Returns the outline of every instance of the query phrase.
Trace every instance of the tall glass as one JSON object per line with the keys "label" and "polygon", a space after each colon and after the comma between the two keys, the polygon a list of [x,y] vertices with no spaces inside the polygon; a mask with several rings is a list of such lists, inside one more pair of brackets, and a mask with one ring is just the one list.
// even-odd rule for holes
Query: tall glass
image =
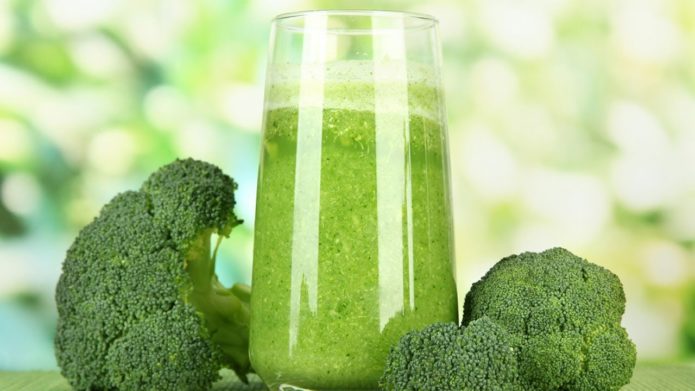
{"label": "tall glass", "polygon": [[408,13],[372,11],[314,11],[281,15],[274,20],[266,89],[262,149],[257,198],[250,337],[252,366],[271,389],[376,389],[390,347],[407,332],[438,321],[457,321],[457,302],[452,262],[453,254],[445,115],[440,84],[440,51],[436,20],[428,16]]}

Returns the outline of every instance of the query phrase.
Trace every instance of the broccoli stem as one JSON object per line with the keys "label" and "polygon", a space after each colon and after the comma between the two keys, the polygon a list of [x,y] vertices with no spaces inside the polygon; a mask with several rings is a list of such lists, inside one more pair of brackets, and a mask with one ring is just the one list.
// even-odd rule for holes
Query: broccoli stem
{"label": "broccoli stem", "polygon": [[219,281],[215,273],[216,253],[222,238],[220,236],[211,255],[211,237],[212,231],[208,230],[202,233],[190,244],[185,258],[186,268],[191,278],[193,288],[187,297],[196,309],[201,312],[212,340],[220,346],[228,364],[242,380],[246,381],[245,375],[250,369],[250,362],[248,356],[249,317],[249,308],[250,288],[242,284],[236,284],[230,288],[224,287]]}
{"label": "broccoli stem", "polygon": [[211,238],[212,230],[206,230],[198,235],[198,237],[190,243],[185,258],[185,267],[192,280],[194,292],[207,292],[211,287],[211,280],[214,274],[215,262],[215,257],[210,255]]}

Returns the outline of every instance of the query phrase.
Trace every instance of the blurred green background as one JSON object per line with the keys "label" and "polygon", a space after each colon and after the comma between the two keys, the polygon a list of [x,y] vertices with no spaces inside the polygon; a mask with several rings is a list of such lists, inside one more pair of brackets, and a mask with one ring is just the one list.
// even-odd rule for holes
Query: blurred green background
{"label": "blurred green background", "polygon": [[444,82],[448,106],[458,274],[461,295],[498,259],[511,253],[560,245],[614,270],[623,280],[628,300],[624,324],[638,346],[640,360],[673,361],[695,356],[695,44],[695,3],[691,0],[470,0],[394,1],[146,0],[0,0],[0,369],[55,368],[51,342],[56,318],[52,295],[64,253],[77,231],[94,217],[100,206],[118,192],[137,187],[147,173],[177,157],[193,156],[218,164],[240,183],[238,213],[247,222],[222,245],[218,272],[224,282],[250,281],[256,180],[267,42],[271,17],[281,12],[318,8],[368,8],[399,9],[430,13],[439,18],[444,54]]}

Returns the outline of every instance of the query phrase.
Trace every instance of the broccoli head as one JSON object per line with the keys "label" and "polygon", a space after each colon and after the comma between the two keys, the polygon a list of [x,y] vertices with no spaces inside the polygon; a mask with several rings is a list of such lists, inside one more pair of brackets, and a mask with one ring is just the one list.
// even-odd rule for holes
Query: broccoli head
{"label": "broccoli head", "polygon": [[527,389],[542,390],[616,390],[630,381],[636,358],[635,347],[620,324],[625,307],[625,295],[619,278],[608,270],[576,256],[560,247],[538,253],[529,252],[505,258],[499,262],[479,281],[474,284],[465,299],[463,325],[471,324],[480,318],[487,317],[510,332],[517,344],[520,377]]}
{"label": "broccoli head", "polygon": [[453,391],[512,391],[521,390],[518,378],[516,359],[511,335],[503,328],[484,317],[471,323],[466,327],[460,327],[453,323],[435,323],[420,331],[414,331],[403,336],[391,350],[388,356],[384,373],[380,381],[380,387],[384,390],[406,391],[410,390]]}
{"label": "broccoli head", "polygon": [[243,379],[251,370],[248,354],[249,287],[238,285],[228,289],[222,286],[214,273],[216,246],[211,246],[211,234],[226,237],[233,227],[241,223],[233,212],[236,183],[214,165],[190,159],[176,161],[159,169],[148,178],[140,190],[121,193],[103,207],[98,217],[82,229],[67,253],[56,291],[56,301],[59,316],[55,341],[57,360],[63,374],[75,389],[168,390],[201,390],[210,388],[222,367],[232,368]]}

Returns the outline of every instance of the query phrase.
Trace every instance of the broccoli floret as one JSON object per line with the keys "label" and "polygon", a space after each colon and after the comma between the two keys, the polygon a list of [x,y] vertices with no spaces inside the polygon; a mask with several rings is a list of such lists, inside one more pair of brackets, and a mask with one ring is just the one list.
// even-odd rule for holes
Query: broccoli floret
{"label": "broccoli floret", "polygon": [[620,279],[608,270],[588,262],[561,248],[556,248],[540,253],[526,253],[505,258],[497,264],[479,281],[475,283],[466,297],[462,325],[458,327],[452,323],[438,323],[405,335],[390,351],[380,386],[385,390],[472,390],[597,391],[616,390],[630,381],[636,358],[635,346],[620,323],[625,307],[625,297]]}
{"label": "broccoli floret", "polygon": [[384,373],[380,381],[380,387],[384,390],[405,391],[409,390],[454,391],[516,391],[521,389],[518,377],[516,359],[510,333],[486,318],[482,318],[470,323],[465,329],[453,323],[435,323],[420,331],[414,331],[403,336],[391,350],[388,356]]}
{"label": "broccoli floret", "polygon": [[528,388],[540,390],[558,390],[562,386],[570,382],[580,374],[582,365],[581,356],[581,348],[583,344],[582,336],[578,333],[571,332],[563,333],[558,332],[545,335],[537,335],[523,339],[523,349],[519,348],[519,371],[524,374],[524,383],[533,386]]}
{"label": "broccoli floret", "polygon": [[522,389],[519,382],[518,369],[515,348],[514,337],[503,328],[486,317],[482,317],[461,328],[463,336],[460,340],[464,355],[463,366],[461,374],[464,379],[465,390],[480,390],[513,391]]}
{"label": "broccoli floret", "polygon": [[458,324],[453,323],[436,323],[429,326],[420,331],[412,331],[403,336],[396,345],[392,347],[387,358],[384,374],[380,380],[381,389],[390,391],[433,390],[438,388],[444,390],[450,390],[462,387],[462,379],[458,375],[462,358],[462,353],[458,347],[457,340],[460,336]]}
{"label": "broccoli floret", "polygon": [[230,367],[243,379],[251,370],[248,354],[249,292],[247,287],[239,284],[227,289],[220,284],[214,272],[216,247],[211,250],[211,235],[227,236],[233,227],[241,223],[233,212],[236,183],[214,165],[190,159],[176,161],[161,168],[150,176],[139,191],[129,191],[118,195],[103,207],[98,217],[82,229],[67,253],[56,291],[56,299],[59,318],[55,342],[57,359],[63,374],[75,389],[168,390],[208,390],[222,367]]}
{"label": "broccoli floret", "polygon": [[470,324],[480,318],[487,317],[511,332],[517,342],[520,375],[526,389],[543,390],[616,390],[630,381],[636,358],[635,347],[620,324],[625,307],[625,295],[619,278],[608,270],[576,256],[560,247],[538,253],[526,253],[505,258],[498,263],[479,281],[474,284],[465,299],[463,325]]}

